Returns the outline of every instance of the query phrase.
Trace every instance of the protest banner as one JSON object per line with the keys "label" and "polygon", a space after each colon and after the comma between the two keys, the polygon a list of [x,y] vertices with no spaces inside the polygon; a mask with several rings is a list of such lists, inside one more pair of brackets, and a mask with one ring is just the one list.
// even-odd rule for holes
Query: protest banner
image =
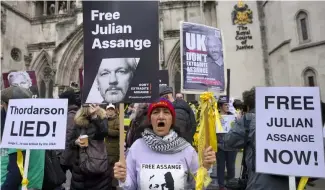
{"label": "protest banner", "polygon": [[[37,80],[36,76],[35,71],[12,71],[10,72],[2,73],[3,80],[3,84],[5,88],[8,88],[10,86],[18,86],[29,89],[33,94],[33,98],[35,98],[39,97],[39,93],[37,84]],[[45,94],[42,94],[44,95],[40,97],[45,97]]]}
{"label": "protest banner", "polygon": [[142,189],[183,189],[184,185],[186,181],[186,177],[184,175],[185,170],[183,165],[181,164],[141,164],[140,173],[140,178],[145,180],[141,180],[140,187]]}
{"label": "protest banner", "polygon": [[221,123],[221,127],[216,126],[216,133],[228,133],[233,126],[235,122],[236,118],[236,116],[234,115],[221,115],[220,121]]}
{"label": "protest banner", "polygon": [[225,72],[224,55],[222,33],[220,29],[204,25],[186,22],[181,22],[180,28],[181,68],[181,92],[189,94],[199,94],[205,91],[214,91],[220,93],[225,91]]}
{"label": "protest banner", "polygon": [[159,80],[158,76],[159,66],[159,32],[158,1],[83,1],[84,50],[84,69],[82,94],[82,103],[119,103],[119,110],[121,110],[119,116],[120,126],[119,130],[120,150],[120,160],[125,163],[124,150],[124,127],[123,123],[124,119],[124,103],[134,103],[151,102],[159,97]]}
{"label": "protest banner", "polygon": [[84,50],[84,69],[83,92],[83,103],[131,103],[151,102],[159,97],[159,81],[158,77],[159,65],[159,52],[158,48],[159,40],[158,1],[83,1]]}
{"label": "protest banner", "polygon": [[11,99],[9,102],[1,146],[3,148],[30,149],[65,149],[66,128],[67,122],[67,115],[68,99]]}
{"label": "protest banner", "polygon": [[159,86],[169,86],[169,81],[168,70],[159,70]]}
{"label": "protest banner", "polygon": [[[290,182],[295,182],[293,176],[304,176],[321,178],[325,177],[324,154],[324,148],[322,130],[322,125],[320,103],[320,92],[318,87],[256,87],[256,172],[280,175],[285,175],[290,176]],[[294,189],[296,185],[291,185],[289,189]]]}

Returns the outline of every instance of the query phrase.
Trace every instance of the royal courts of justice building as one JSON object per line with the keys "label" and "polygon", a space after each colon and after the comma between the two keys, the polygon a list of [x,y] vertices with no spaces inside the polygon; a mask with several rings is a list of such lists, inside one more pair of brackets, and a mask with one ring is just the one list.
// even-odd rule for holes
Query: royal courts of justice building
{"label": "royal courts of justice building", "polygon": [[[160,43],[160,69],[168,70],[169,76],[169,85],[173,87],[176,93],[180,91],[180,60],[179,21],[200,23],[222,29],[224,34],[225,66],[231,70],[231,97],[240,98],[243,91],[255,86],[319,86],[321,90],[321,97],[325,102],[325,1],[256,1],[159,1]],[[37,76],[38,88],[42,97],[55,97],[73,82],[79,83],[79,70],[83,64],[83,28],[82,5],[81,1],[1,1],[1,73],[13,70],[34,70]],[[187,100],[195,99],[195,95],[187,95]]]}

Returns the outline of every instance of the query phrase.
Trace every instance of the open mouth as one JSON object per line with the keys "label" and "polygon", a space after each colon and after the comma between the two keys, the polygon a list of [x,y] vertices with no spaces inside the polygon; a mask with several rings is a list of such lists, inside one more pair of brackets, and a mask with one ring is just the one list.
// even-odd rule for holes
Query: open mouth
{"label": "open mouth", "polygon": [[158,122],[158,127],[164,127],[165,125],[165,123],[161,121],[162,122]]}

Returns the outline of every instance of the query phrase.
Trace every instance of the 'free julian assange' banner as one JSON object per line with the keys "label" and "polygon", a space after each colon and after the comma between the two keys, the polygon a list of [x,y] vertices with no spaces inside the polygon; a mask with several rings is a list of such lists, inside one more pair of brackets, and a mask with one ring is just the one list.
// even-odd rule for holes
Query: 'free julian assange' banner
{"label": "'free julian assange' banner", "polygon": [[130,103],[150,102],[159,97],[159,81],[158,77],[159,65],[159,55],[158,44],[159,40],[158,1],[83,1],[84,46],[84,61],[83,94],[82,103],[120,103],[118,102]]}
{"label": "'free julian assange' banner", "polygon": [[225,88],[224,59],[223,51],[222,34],[220,30],[212,27],[199,24],[185,22],[181,22],[181,52],[181,56],[182,84],[182,91],[184,92],[188,91],[193,92],[200,92],[208,90],[208,88],[214,89],[218,91],[223,92]]}

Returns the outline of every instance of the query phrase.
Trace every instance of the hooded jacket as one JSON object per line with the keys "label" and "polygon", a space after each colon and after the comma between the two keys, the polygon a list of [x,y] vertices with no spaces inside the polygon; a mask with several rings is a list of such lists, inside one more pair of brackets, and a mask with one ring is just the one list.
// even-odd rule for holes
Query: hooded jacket
{"label": "hooded jacket", "polygon": [[175,125],[174,125],[176,130],[180,132],[180,136],[184,138],[185,140],[191,144],[192,144],[193,140],[193,137],[196,130],[197,124],[195,118],[194,112],[193,111],[186,101],[180,99],[176,99],[173,103],[174,108],[176,113]]}
{"label": "hooded jacket", "polygon": [[[79,136],[84,134],[88,135],[88,139],[98,140],[102,140],[104,143],[104,138],[108,135],[108,131],[107,127],[108,125],[105,110],[100,108],[97,112],[97,119],[92,119],[88,117],[82,116],[78,118],[75,118],[75,126],[73,130],[72,134],[69,140],[69,145],[71,149],[75,151],[77,157],[73,164],[72,173],[71,186],[71,190],[111,190],[111,183],[112,179],[109,170],[103,174],[99,175],[91,175],[82,172],[79,166],[80,165],[79,160],[79,146],[75,145],[75,142]],[[81,133],[84,129],[85,133]]]}
{"label": "hooded jacket", "polygon": [[[289,190],[289,185],[288,177],[284,177],[260,173],[256,173],[254,169],[255,159],[255,151],[252,147],[256,147],[255,132],[256,126],[255,109],[249,113],[246,114],[246,119],[250,126],[244,126],[244,119],[242,118],[237,121],[234,126],[224,137],[224,141],[226,146],[232,148],[241,149],[246,146],[246,151],[245,162],[247,166],[248,174],[248,181],[247,185],[246,190]],[[245,145],[244,141],[245,133],[245,127],[249,127],[248,144],[249,142],[250,146]]]}

